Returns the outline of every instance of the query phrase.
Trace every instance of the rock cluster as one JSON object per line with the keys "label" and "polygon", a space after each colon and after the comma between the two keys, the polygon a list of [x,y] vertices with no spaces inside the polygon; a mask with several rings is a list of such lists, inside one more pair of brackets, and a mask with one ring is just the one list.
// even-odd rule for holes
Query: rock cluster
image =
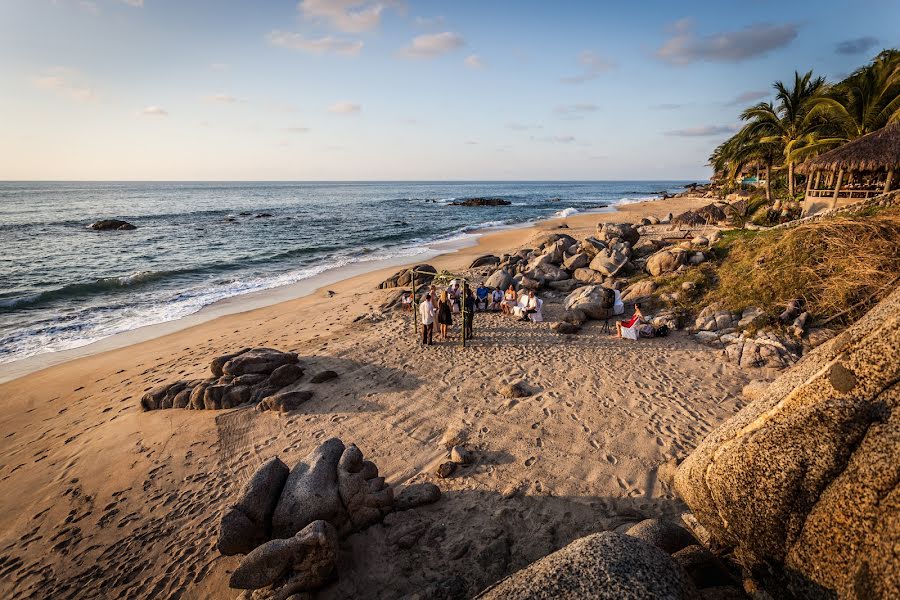
{"label": "rock cluster", "polygon": [[415,272],[416,282],[419,286],[429,284],[437,273],[437,271],[433,266],[426,264],[419,264],[409,268],[399,271],[379,284],[378,289],[390,289],[400,287],[409,287],[412,283],[413,270]]}
{"label": "rock cluster", "polygon": [[710,204],[693,210],[689,210],[675,217],[672,222],[679,225],[697,226],[726,223],[729,218],[722,206],[718,204]]}
{"label": "rock cluster", "polygon": [[395,503],[393,491],[379,475],[377,466],[364,458],[359,448],[352,444],[345,446],[341,440],[333,438],[321,444],[290,470],[277,456],[262,465],[245,485],[235,504],[225,511],[220,521],[216,548],[224,555],[245,555],[231,577],[230,586],[237,589],[256,590],[251,598],[286,598],[294,593],[318,589],[333,576],[340,538],[381,521],[392,509],[405,510],[440,499],[440,490],[432,484],[409,486]]}
{"label": "rock cluster", "polygon": [[782,596],[785,589],[799,598],[900,598],[900,572],[897,568],[897,549],[900,542],[900,494],[900,334],[900,289],[895,291],[839,336],[819,346],[776,380],[758,398],[710,434],[676,470],[675,489],[693,510],[695,518],[717,544],[737,547],[736,554],[761,582]]}
{"label": "rock cluster", "polygon": [[722,310],[719,305],[713,304],[706,307],[698,314],[693,327],[696,338],[700,342],[722,348],[729,361],[744,368],[759,367],[782,369],[797,362],[804,350],[800,341],[774,329],[761,328],[769,321],[766,314],[760,307],[749,307],[740,312]]}
{"label": "rock cluster", "polygon": [[[182,380],[157,386],[144,394],[140,402],[142,409],[146,411],[161,409],[178,408],[198,410],[230,409],[245,404],[256,404],[259,410],[274,410],[284,412],[295,410],[313,395],[311,391],[290,389],[301,379],[305,372],[296,354],[267,348],[248,348],[238,352],[217,357],[209,364],[212,376],[206,379]],[[315,384],[322,374],[316,374],[311,382]]]}

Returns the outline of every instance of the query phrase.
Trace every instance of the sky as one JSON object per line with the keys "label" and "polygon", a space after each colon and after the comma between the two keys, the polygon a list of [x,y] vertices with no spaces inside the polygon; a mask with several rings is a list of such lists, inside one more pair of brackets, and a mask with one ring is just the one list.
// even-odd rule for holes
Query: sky
{"label": "sky", "polygon": [[900,0],[611,2],[602,1],[230,0],[0,0],[0,180],[565,180],[702,179],[711,174],[706,161],[712,149],[739,127],[742,107],[769,98],[773,81],[792,79],[794,70],[810,70],[836,81],[886,48],[900,46]]}

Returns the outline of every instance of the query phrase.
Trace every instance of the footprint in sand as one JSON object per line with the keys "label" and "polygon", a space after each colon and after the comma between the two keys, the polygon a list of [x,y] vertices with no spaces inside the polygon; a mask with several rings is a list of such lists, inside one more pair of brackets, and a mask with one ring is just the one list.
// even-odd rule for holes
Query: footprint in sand
{"label": "footprint in sand", "polygon": [[605,458],[609,464],[615,465],[619,462],[618,459],[615,455],[611,454],[606,454]]}
{"label": "footprint in sand", "polygon": [[525,466],[528,467],[532,466],[535,462],[536,458],[532,456],[525,460],[524,463]]}

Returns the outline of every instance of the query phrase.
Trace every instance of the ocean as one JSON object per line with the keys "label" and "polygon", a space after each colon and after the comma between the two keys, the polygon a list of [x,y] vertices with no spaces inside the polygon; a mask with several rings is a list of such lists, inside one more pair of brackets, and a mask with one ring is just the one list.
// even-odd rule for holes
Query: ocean
{"label": "ocean", "polygon": [[[115,334],[188,316],[219,300],[303,281],[342,265],[426,254],[434,243],[471,237],[473,231],[518,224],[652,198],[662,191],[683,190],[684,181],[609,181],[601,182],[362,182],[358,183],[86,182],[0,182],[0,363],[84,345]],[[88,227],[94,220],[120,218],[138,227],[132,231],[94,231]],[[512,203],[508,206],[461,207],[449,203],[475,197],[502,198]]]}

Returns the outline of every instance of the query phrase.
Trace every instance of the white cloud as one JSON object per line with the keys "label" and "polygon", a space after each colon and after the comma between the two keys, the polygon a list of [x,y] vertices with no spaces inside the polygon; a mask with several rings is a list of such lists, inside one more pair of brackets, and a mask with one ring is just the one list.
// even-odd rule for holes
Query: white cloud
{"label": "white cloud", "polygon": [[218,93],[205,98],[209,102],[223,104],[231,104],[235,103],[239,101],[239,99],[229,94],[223,93]]}
{"label": "white cloud", "polygon": [[752,90],[744,92],[738,95],[730,101],[725,104],[727,106],[736,106],[748,104],[755,101],[761,100],[770,96],[771,92],[768,90],[762,89],[764,90]]}
{"label": "white cloud", "polygon": [[457,33],[453,32],[440,32],[442,33],[420,35],[414,38],[409,46],[401,50],[401,54],[408,57],[423,58],[435,57],[458,49],[465,45],[463,38]]}
{"label": "white cloud", "polygon": [[341,101],[332,105],[328,108],[329,112],[337,114],[352,114],[360,112],[362,108],[361,105],[354,103],[345,101]]}
{"label": "white cloud", "polygon": [[579,62],[582,66],[583,71],[580,75],[562,77],[560,82],[574,84],[581,83],[598,78],[602,74],[614,68],[615,64],[591,51],[585,50],[579,56]]}
{"label": "white cloud", "polygon": [[576,103],[568,105],[559,106],[554,109],[554,113],[561,115],[580,118],[584,113],[595,112],[599,110],[599,106],[592,103]]}
{"label": "white cloud", "polygon": [[790,23],[782,25],[762,24],[752,25],[737,31],[721,32],[704,36],[696,34],[692,19],[681,19],[672,25],[673,35],[656,53],[658,58],[671,64],[684,65],[699,61],[722,62],[738,62],[766,54],[769,51],[789,45],[798,35],[798,26]]}
{"label": "white cloud", "polygon": [[152,105],[147,107],[140,111],[139,115],[143,116],[152,117],[167,117],[169,112],[158,106]]}
{"label": "white cloud", "polygon": [[482,59],[476,54],[471,54],[465,58],[464,63],[467,67],[474,69],[482,69],[486,67]]}
{"label": "white cloud", "polygon": [[379,25],[382,13],[386,6],[383,2],[369,2],[365,0],[302,0],[298,6],[298,10],[308,19],[325,22],[341,31],[357,33],[374,29]]}
{"label": "white cloud", "polygon": [[80,75],[76,70],[67,68],[58,67],[49,70],[43,75],[32,78],[32,84],[39,89],[51,91],[59,95],[78,102],[90,102],[96,100],[97,96],[92,88],[80,81]]}
{"label": "white cloud", "polygon": [[737,127],[730,125],[705,125],[680,129],[667,131],[665,135],[683,137],[707,137],[736,132]]}
{"label": "white cloud", "polygon": [[274,30],[266,35],[267,42],[274,46],[295,50],[304,51],[317,54],[332,53],[340,54],[349,56],[358,55],[363,46],[363,42],[358,40],[349,40],[327,36],[316,39],[308,39],[299,33]]}

